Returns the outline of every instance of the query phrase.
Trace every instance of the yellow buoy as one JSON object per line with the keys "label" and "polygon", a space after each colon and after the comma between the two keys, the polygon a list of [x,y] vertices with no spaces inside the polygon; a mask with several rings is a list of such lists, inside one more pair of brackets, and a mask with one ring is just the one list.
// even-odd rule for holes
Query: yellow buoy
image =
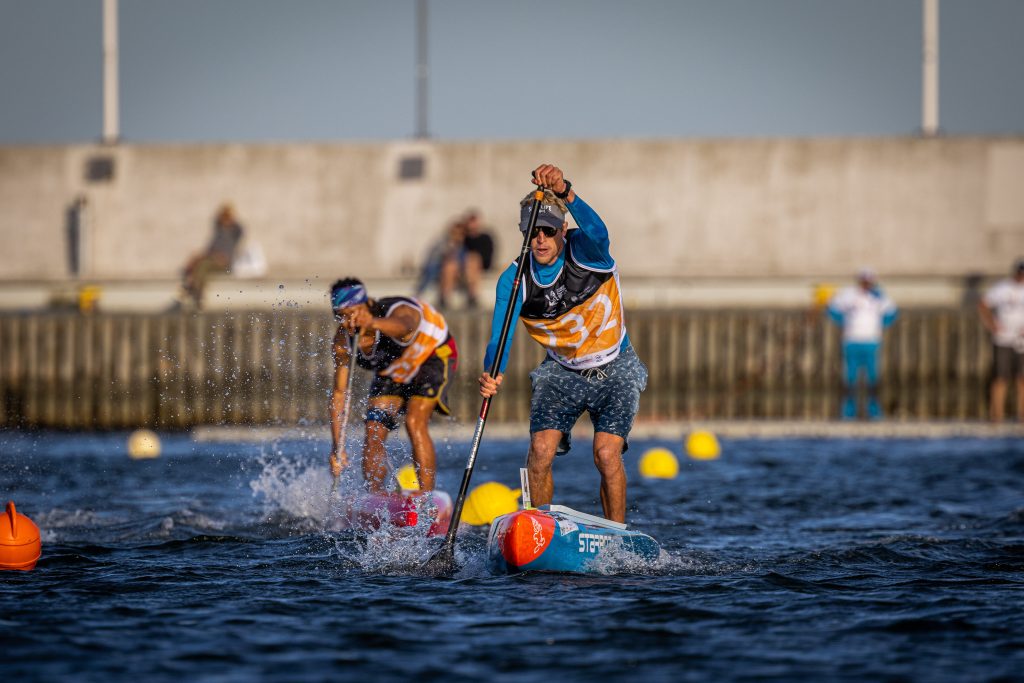
{"label": "yellow buoy", "polygon": [[396,478],[400,488],[404,491],[415,491],[420,489],[419,480],[414,465],[410,464],[405,464],[396,472]]}
{"label": "yellow buoy", "polygon": [[98,309],[100,298],[102,294],[102,287],[95,285],[84,285],[78,289],[77,293],[79,310],[83,313],[93,313]]}
{"label": "yellow buoy", "polygon": [[519,510],[518,499],[521,493],[521,489],[512,489],[498,482],[486,482],[473,489],[467,497],[461,521],[471,525],[488,525],[498,516]]}
{"label": "yellow buoy", "polygon": [[816,284],[813,293],[813,303],[814,307],[820,309],[825,307],[831,299],[835,293],[836,289],[834,285],[826,283]]}
{"label": "yellow buoy", "polygon": [[161,452],[161,446],[159,438],[153,431],[146,429],[140,429],[135,431],[129,436],[128,443],[128,454],[133,459],[142,459],[155,458],[159,456]]}
{"label": "yellow buoy", "polygon": [[688,455],[692,458],[698,460],[710,460],[719,457],[721,451],[719,443],[713,432],[698,430],[690,433],[685,442],[685,448]]}
{"label": "yellow buoy", "polygon": [[665,448],[656,448],[646,451],[639,460],[639,469],[641,476],[649,478],[672,479],[678,475],[679,469],[678,461],[674,453]]}

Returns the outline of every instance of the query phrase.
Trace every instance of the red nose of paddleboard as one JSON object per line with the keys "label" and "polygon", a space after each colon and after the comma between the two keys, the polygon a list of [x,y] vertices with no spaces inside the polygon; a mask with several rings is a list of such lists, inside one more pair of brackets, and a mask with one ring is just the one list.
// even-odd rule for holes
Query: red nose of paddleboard
{"label": "red nose of paddleboard", "polygon": [[522,567],[537,559],[550,546],[556,527],[554,519],[543,512],[532,510],[514,512],[507,516],[507,526],[501,549],[505,560],[515,567]]}
{"label": "red nose of paddleboard", "polygon": [[0,515],[0,570],[20,570],[27,571],[33,569],[41,555],[41,541],[38,527],[26,516],[17,512],[13,500],[7,503],[5,514]]}

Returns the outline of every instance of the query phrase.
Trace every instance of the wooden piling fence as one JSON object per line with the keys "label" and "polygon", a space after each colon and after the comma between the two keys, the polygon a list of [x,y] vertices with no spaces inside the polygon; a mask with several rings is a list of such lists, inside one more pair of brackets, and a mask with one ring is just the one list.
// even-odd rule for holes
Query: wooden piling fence
{"label": "wooden piling fence", "polygon": [[[182,314],[91,314],[52,312],[0,315],[0,427],[79,429],[159,428],[180,429],[209,424],[287,425],[325,422],[332,377],[331,341],[335,327],[330,316],[299,311]],[[827,419],[836,416],[842,391],[840,330],[820,315],[804,311],[690,310],[628,312],[628,328],[635,347],[651,373],[638,420],[751,419]],[[898,419],[980,419],[986,417],[991,345],[972,310],[905,310],[886,334],[881,361],[881,398],[886,415]],[[472,424],[480,404],[475,385],[489,332],[490,315],[458,313],[448,317],[462,357],[450,391],[456,418]],[[493,403],[489,420],[500,422],[529,420],[529,372],[543,357],[542,351],[518,328],[502,393]],[[367,374],[362,372],[355,389],[365,393]]]}

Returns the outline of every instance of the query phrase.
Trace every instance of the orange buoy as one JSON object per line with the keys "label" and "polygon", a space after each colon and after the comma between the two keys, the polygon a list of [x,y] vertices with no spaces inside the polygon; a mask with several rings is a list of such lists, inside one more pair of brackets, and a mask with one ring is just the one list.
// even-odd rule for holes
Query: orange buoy
{"label": "orange buoy", "polygon": [[41,541],[38,527],[26,516],[17,512],[13,501],[8,501],[5,515],[0,515],[0,570],[20,570],[27,571],[33,569],[41,555]]}

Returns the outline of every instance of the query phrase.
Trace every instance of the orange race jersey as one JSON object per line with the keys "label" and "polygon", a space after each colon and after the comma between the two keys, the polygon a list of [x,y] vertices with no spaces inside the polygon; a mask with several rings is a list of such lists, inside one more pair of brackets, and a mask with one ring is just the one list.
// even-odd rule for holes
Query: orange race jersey
{"label": "orange race jersey", "polygon": [[572,369],[582,369],[601,366],[618,357],[626,332],[623,307],[621,300],[617,268],[600,269],[582,264],[574,258],[571,241],[567,241],[563,268],[549,285],[541,285],[534,272],[532,255],[528,274],[523,277],[523,302],[519,314],[530,336],[547,349],[548,354],[562,365]]}
{"label": "orange race jersey", "polygon": [[[530,257],[529,267],[524,271],[519,295],[512,300],[518,261],[512,263],[500,276],[495,291],[496,302],[492,318],[491,333],[484,359],[484,370],[493,368],[505,312],[510,305],[514,316],[520,317],[532,338],[546,348],[549,356],[564,366],[574,369],[582,369],[604,365],[612,360],[631,343],[625,326],[617,268],[611,255],[608,230],[600,216],[578,195],[567,206],[578,227],[566,235],[565,248],[551,264],[539,265]],[[496,371],[504,373],[515,327],[508,330],[508,340]]]}
{"label": "orange race jersey", "polygon": [[412,307],[420,313],[420,322],[412,338],[404,343],[377,332],[373,347],[369,353],[360,352],[357,358],[359,365],[368,369],[376,370],[378,375],[389,378],[400,384],[407,384],[415,378],[420,368],[449,337],[449,329],[446,321],[441,314],[425,302],[409,297],[390,297],[374,301],[370,312],[376,317],[386,317],[397,307],[403,305]]}

